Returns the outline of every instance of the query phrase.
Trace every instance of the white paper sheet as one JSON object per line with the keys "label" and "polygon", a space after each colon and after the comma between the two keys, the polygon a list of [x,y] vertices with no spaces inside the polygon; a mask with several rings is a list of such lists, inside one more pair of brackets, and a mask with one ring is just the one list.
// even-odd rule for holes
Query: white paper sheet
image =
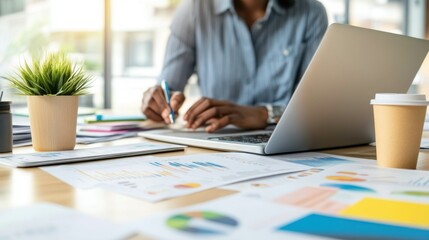
{"label": "white paper sheet", "polygon": [[289,233],[276,231],[275,227],[292,221],[307,214],[307,212],[297,209],[248,198],[239,195],[235,195],[197,205],[151,216],[139,221],[137,221],[129,226],[130,230],[140,232],[142,236],[158,239],[193,240],[194,239],[300,239],[304,240],[317,238],[312,236],[293,233]]}
{"label": "white paper sheet", "polygon": [[368,165],[349,164],[337,166],[328,169],[315,175],[300,179],[299,181],[286,183],[272,188],[267,188],[263,190],[246,195],[256,198],[263,199],[280,204],[332,214],[335,214],[352,205],[365,197],[373,197],[403,201],[407,201],[427,204],[429,200],[429,175],[426,171],[408,170],[391,169]]}
{"label": "white paper sheet", "polygon": [[79,149],[67,151],[45,152],[40,152],[25,154],[14,154],[2,156],[0,158],[0,163],[3,164],[16,167],[31,167],[65,163],[87,161],[105,159],[141,155],[153,153],[179,150],[183,150],[186,146],[142,142],[142,143],[129,144],[113,146]]}
{"label": "white paper sheet", "polygon": [[341,183],[356,183],[374,186],[375,185],[391,185],[407,187],[418,187],[429,188],[429,175],[427,171],[411,170],[387,168],[382,168],[382,167],[366,165],[351,164],[349,165],[344,165],[332,167],[320,174],[308,179],[308,181],[315,181],[320,182],[325,181]]}
{"label": "white paper sheet", "polygon": [[73,240],[77,239],[84,240],[95,240],[124,239],[133,234],[112,223],[81,214],[61,206],[44,203],[26,207],[5,210],[0,212],[0,239],[5,240],[56,240],[60,239],[65,240]]}
{"label": "white paper sheet", "polygon": [[346,157],[314,152],[307,153],[289,154],[270,156],[271,158],[307,166],[313,168],[297,173],[289,173],[246,181],[224,186],[221,188],[224,189],[245,192],[258,191],[262,189],[270,188],[292,182],[318,174],[331,167],[343,164],[354,164],[358,163],[362,164],[375,165],[377,161],[365,159]]}
{"label": "white paper sheet", "polygon": [[[131,225],[130,229],[139,231],[142,235],[160,239],[309,239],[323,239],[327,237],[337,238],[341,236],[345,239],[426,239],[421,236],[429,236],[429,229],[420,227],[411,223],[406,224],[396,221],[387,221],[355,217],[343,214],[341,212],[368,197],[385,201],[394,200],[427,203],[428,195],[418,194],[418,189],[428,192],[424,186],[428,178],[427,173],[422,171],[408,171],[382,168],[366,165],[346,164],[330,168],[319,174],[275,187],[251,193],[243,193],[193,206],[151,216]],[[406,197],[399,197],[400,192],[405,195],[410,194]]]}
{"label": "white paper sheet", "polygon": [[156,201],[189,194],[232,183],[245,180],[290,172],[295,172],[310,169],[306,166],[275,160],[265,157],[251,154],[237,153],[220,153],[216,154],[205,154],[163,158],[145,157],[137,157],[105,162],[98,162],[50,167],[46,167],[42,169],[73,186],[83,188],[91,188],[98,187],[130,196],[150,201]]}

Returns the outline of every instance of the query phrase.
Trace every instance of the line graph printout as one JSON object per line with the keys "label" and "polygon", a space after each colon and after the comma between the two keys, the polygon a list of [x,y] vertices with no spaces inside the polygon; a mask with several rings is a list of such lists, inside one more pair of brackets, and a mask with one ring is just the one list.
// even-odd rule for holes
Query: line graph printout
{"label": "line graph printout", "polygon": [[181,196],[236,182],[284,173],[302,171],[311,167],[271,159],[267,157],[241,153],[218,153],[161,158],[153,157],[136,157],[104,162],[97,162],[49,167],[42,168],[42,169],[73,186],[86,189],[98,187],[130,196],[150,201],[157,201],[173,197]]}

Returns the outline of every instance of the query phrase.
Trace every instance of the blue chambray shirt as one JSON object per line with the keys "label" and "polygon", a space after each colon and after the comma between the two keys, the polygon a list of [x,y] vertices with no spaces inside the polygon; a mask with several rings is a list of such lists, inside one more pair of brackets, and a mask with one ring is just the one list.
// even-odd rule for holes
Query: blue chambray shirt
{"label": "blue chambray shirt", "polygon": [[198,76],[198,82],[203,96],[211,98],[226,100],[245,105],[260,105],[270,103],[276,105],[286,105],[289,101],[296,86],[307,67],[326,30],[328,23],[325,9],[320,2],[313,0],[296,0],[292,8],[283,9],[276,0],[269,0],[265,16],[254,23],[251,30],[237,14],[234,7],[233,0],[184,0],[177,9],[171,25],[171,34],[168,41],[164,65],[160,79],[166,79],[171,89],[178,91],[183,90],[190,76],[195,72]]}

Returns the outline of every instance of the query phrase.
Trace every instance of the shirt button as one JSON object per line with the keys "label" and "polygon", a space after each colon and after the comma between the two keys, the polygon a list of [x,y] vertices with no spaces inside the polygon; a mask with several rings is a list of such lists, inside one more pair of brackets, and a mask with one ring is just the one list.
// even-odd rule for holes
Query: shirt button
{"label": "shirt button", "polygon": [[255,28],[258,30],[262,29],[262,24],[257,24],[256,23]]}
{"label": "shirt button", "polygon": [[284,49],[283,52],[284,57],[285,56],[289,56],[290,52],[289,49]]}

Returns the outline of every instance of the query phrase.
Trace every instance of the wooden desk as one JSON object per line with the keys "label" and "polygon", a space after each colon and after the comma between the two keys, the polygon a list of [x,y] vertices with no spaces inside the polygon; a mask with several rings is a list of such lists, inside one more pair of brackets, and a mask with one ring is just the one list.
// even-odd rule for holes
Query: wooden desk
{"label": "wooden desk", "polygon": [[[149,214],[161,211],[194,204],[236,193],[236,192],[218,189],[214,189],[183,197],[168,200],[157,203],[152,203],[99,189],[87,190],[82,190],[74,188],[37,168],[12,168],[0,166],[0,210],[16,207],[24,206],[40,202],[49,202],[59,204],[79,211],[87,214],[110,220],[114,222],[121,223],[133,220],[139,219]],[[360,147],[347,148],[324,151],[326,153],[335,154],[353,157],[368,158],[375,159],[375,148],[368,146],[362,146]],[[189,147],[184,151],[156,154],[156,156],[173,156],[202,153],[216,152],[217,151]],[[108,143],[103,143],[86,146],[79,146],[76,148],[116,145],[139,142],[148,140],[140,138],[131,138]],[[418,169],[422,169],[429,170],[429,150],[422,150],[419,157]],[[24,153],[33,151],[31,147],[14,149],[14,153]]]}

